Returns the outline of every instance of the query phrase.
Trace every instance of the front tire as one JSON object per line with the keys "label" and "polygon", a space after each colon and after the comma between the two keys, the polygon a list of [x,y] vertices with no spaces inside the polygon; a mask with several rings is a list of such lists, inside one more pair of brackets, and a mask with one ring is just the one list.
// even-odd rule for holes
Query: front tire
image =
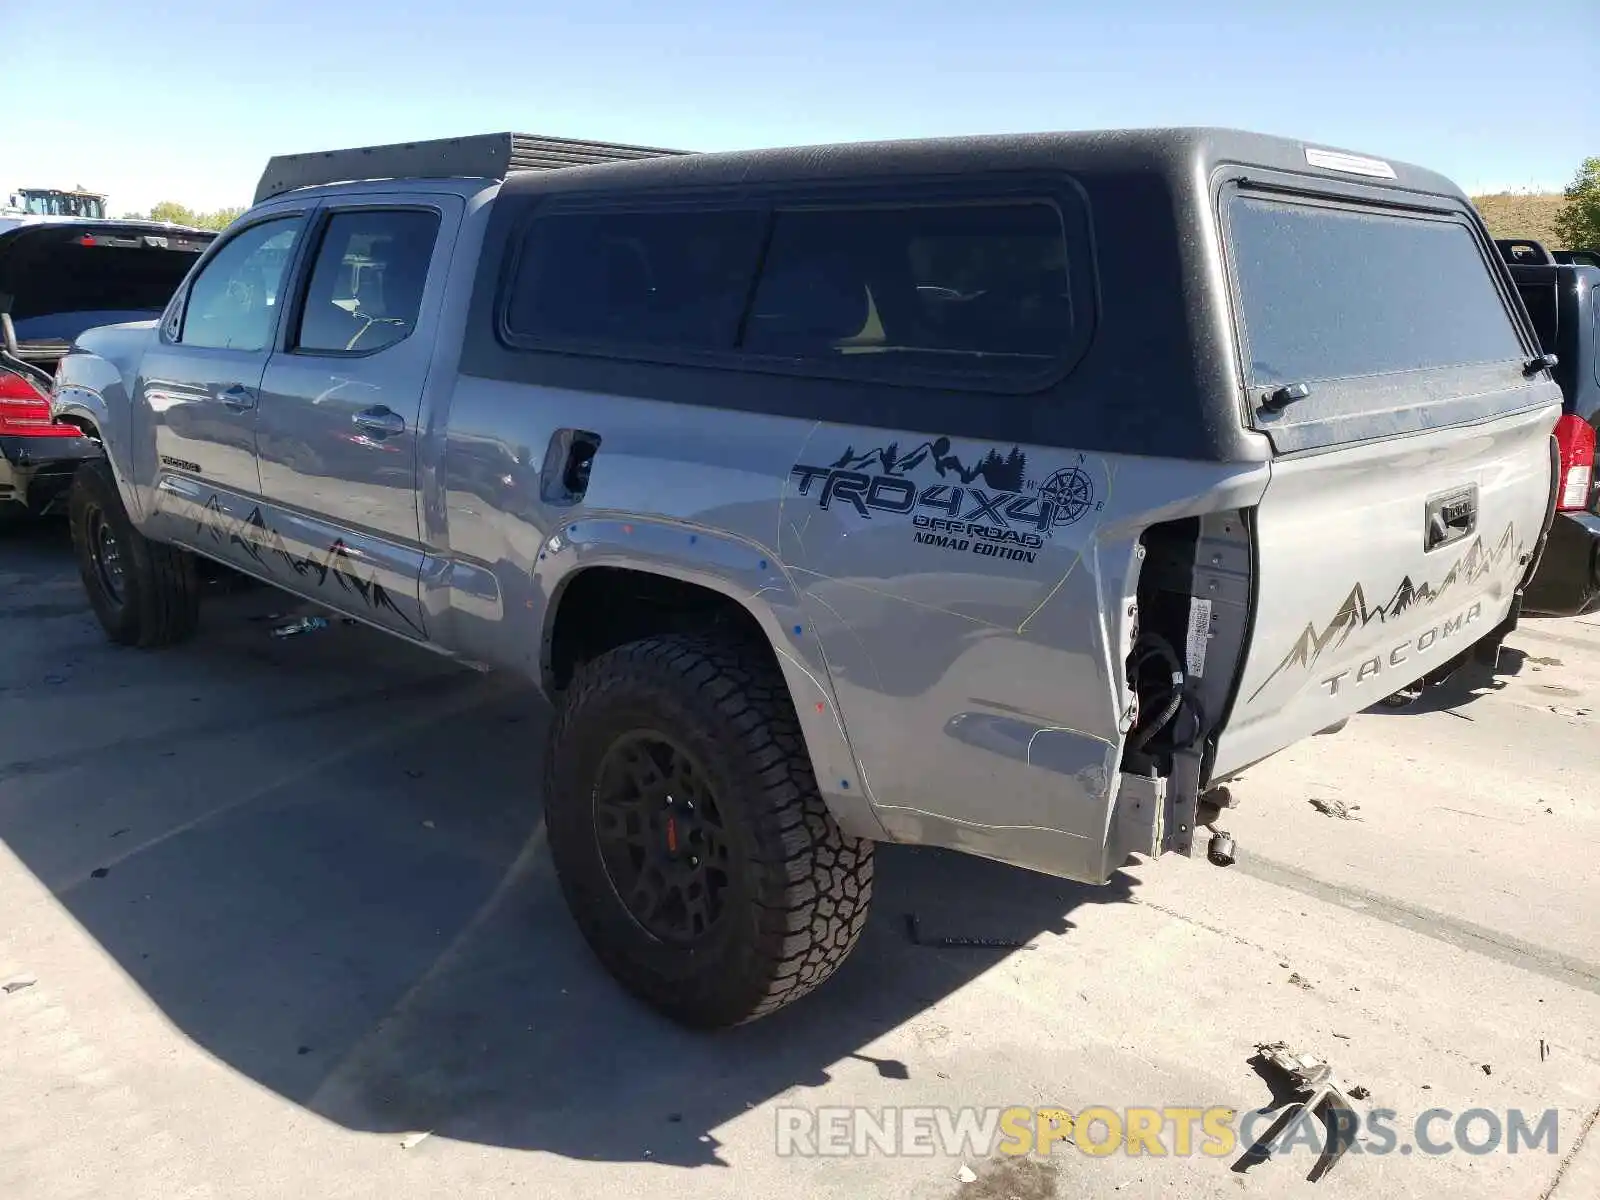
{"label": "front tire", "polygon": [[79,569],[91,605],[111,641],[126,645],[151,648],[174,644],[191,637],[198,623],[200,587],[193,557],[188,552],[144,538],[131,524],[109,465],[102,460],[84,464],[75,473],[68,502],[71,532]]}
{"label": "front tire", "polygon": [[765,650],[707,636],[661,636],[622,646],[578,668],[553,727],[546,793],[546,819],[552,856],[568,906],[598,959],[628,990],[682,1024],[704,1028],[730,1026],[764,1016],[798,999],[831,976],[855,945],[867,918],[873,879],[872,843],[842,833],[818,791],[787,689]]}

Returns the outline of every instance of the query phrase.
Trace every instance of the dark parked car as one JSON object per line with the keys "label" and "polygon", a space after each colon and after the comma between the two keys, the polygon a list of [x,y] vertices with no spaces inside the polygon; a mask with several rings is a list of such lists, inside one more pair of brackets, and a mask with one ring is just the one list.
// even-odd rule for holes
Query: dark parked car
{"label": "dark parked car", "polygon": [[78,463],[99,453],[98,442],[77,425],[53,421],[49,400],[52,373],[75,337],[92,327],[158,316],[198,255],[215,238],[215,233],[160,223],[21,217],[0,218],[0,518],[48,512],[61,504]]}
{"label": "dark parked car", "polygon": [[1555,429],[1561,463],[1554,520],[1540,565],[1525,594],[1525,610],[1548,615],[1575,615],[1600,609],[1600,488],[1596,487],[1597,447],[1596,427],[1600,422],[1600,267],[1600,252],[1579,250],[1550,251],[1536,241],[1503,240],[1498,243],[1546,353],[1556,357],[1552,374],[1564,393],[1563,413]]}

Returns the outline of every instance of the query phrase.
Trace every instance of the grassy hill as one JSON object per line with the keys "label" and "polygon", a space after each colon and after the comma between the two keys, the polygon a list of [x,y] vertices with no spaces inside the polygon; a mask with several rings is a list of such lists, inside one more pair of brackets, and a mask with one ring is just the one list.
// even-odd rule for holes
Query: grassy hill
{"label": "grassy hill", "polygon": [[1494,237],[1499,238],[1533,238],[1552,248],[1561,247],[1553,229],[1554,217],[1565,200],[1560,193],[1547,194],[1505,192],[1471,197]]}

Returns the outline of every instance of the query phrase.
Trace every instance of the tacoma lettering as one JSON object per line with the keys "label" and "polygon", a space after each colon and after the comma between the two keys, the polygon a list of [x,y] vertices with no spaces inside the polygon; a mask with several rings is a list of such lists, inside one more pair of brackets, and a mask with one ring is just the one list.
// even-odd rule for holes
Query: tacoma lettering
{"label": "tacoma lettering", "polygon": [[[1411,653],[1424,654],[1442,637],[1449,638],[1457,635],[1482,618],[1482,601],[1476,601],[1464,612],[1422,632],[1414,638],[1394,646],[1384,655],[1373,656],[1362,662],[1355,675],[1355,682],[1358,686],[1383,672],[1385,656],[1390,667],[1397,667],[1407,662]],[[1340,694],[1342,683],[1352,675],[1348,669],[1322,679],[1319,686],[1330,696]]]}

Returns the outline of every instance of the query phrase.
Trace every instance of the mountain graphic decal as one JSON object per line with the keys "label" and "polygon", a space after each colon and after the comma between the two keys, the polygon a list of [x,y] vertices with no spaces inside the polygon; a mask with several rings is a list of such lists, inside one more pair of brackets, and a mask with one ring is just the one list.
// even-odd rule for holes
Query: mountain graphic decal
{"label": "mountain graphic decal", "polygon": [[1522,544],[1514,541],[1514,528],[1509,523],[1493,549],[1486,549],[1481,538],[1476,537],[1461,559],[1457,560],[1436,586],[1425,581],[1418,586],[1407,574],[1385,604],[1369,606],[1363,587],[1357,582],[1332,617],[1320,630],[1313,622],[1307,624],[1283,659],[1251,696],[1251,702],[1284,672],[1292,667],[1310,670],[1325,652],[1342,646],[1351,635],[1376,621],[1383,622],[1424,606],[1431,606],[1463,585],[1474,585],[1499,568],[1509,559],[1520,560],[1523,552]]}
{"label": "mountain graphic decal", "polygon": [[959,456],[951,452],[950,438],[942,437],[925,442],[902,455],[898,451],[898,443],[891,443],[884,447],[858,454],[850,447],[831,465],[833,469],[858,469],[874,465],[887,475],[905,475],[927,462],[942,478],[957,477],[963,485],[981,478],[988,487],[998,491],[1019,493],[1023,490],[1027,456],[1015,445],[1005,457],[992,447],[984,457],[970,467],[963,464]]}
{"label": "mountain graphic decal", "polygon": [[323,553],[304,556],[292,555],[280,534],[267,524],[258,505],[243,519],[233,520],[220,505],[219,497],[213,493],[203,508],[209,518],[197,521],[196,532],[206,531],[214,542],[239,547],[268,577],[274,573],[269,557],[279,559],[300,578],[314,579],[317,587],[325,586],[331,576],[340,589],[357,597],[367,608],[396,617],[419,638],[425,637],[424,630],[397,605],[390,593],[374,578],[360,575],[361,565],[349,552],[342,538],[338,538]]}

